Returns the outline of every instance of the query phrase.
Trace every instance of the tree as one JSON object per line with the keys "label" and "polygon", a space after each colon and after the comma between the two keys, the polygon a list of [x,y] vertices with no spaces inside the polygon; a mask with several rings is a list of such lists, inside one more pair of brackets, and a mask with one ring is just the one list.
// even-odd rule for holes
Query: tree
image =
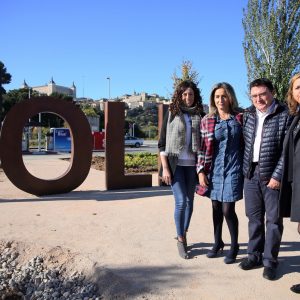
{"label": "tree", "polygon": [[[22,88],[20,89],[16,89],[8,91],[3,97],[3,118],[4,118],[10,109],[16,104],[22,101],[24,101],[28,100],[30,93],[30,97],[39,97],[44,95],[40,95],[37,91],[35,91],[30,88],[30,92],[29,93],[29,88]],[[42,126],[47,127],[63,127],[64,123],[63,119],[57,115],[52,113],[43,112],[42,119]],[[56,97],[62,99],[62,101],[70,101],[70,99],[66,98],[59,94],[55,94]],[[36,115],[31,117],[31,121],[36,122],[38,122],[38,114]]]}
{"label": "tree", "polygon": [[0,61],[0,126],[1,128],[2,116],[2,94],[3,96],[6,92],[6,90],[1,86],[4,84],[9,84],[11,81],[11,74],[6,72],[8,71],[7,70],[2,61]]}
{"label": "tree", "polygon": [[290,79],[294,74],[300,70],[300,49],[299,45],[300,39],[300,29],[299,25],[300,13],[300,2],[293,0],[248,0],[247,9],[243,9],[243,19],[242,21],[245,35],[243,45],[248,74],[248,82],[258,78],[265,77],[270,79],[274,84],[277,94],[278,99],[283,100],[286,95]]}
{"label": "tree", "polygon": [[145,108],[139,107],[127,110],[127,114],[125,120],[125,132],[130,134],[131,133],[131,129],[130,124],[135,124],[135,135],[139,137],[149,137],[149,128],[151,125],[151,136],[156,136],[157,134],[158,118],[158,110],[157,106],[152,106],[154,107],[147,107]]}
{"label": "tree", "polygon": [[181,76],[178,77],[176,71],[173,74],[172,78],[174,82],[173,84],[173,88],[175,89],[179,83],[180,83],[185,80],[190,80],[194,82],[194,83],[198,85],[199,83],[199,78],[198,80],[199,73],[193,69],[193,63],[189,60],[183,60],[180,69],[181,67]]}
{"label": "tree", "polygon": [[100,119],[99,118],[99,123],[100,131],[102,128],[103,130],[105,125],[104,122],[104,110],[103,112],[100,108],[100,106],[96,106],[94,109],[99,117]]}
{"label": "tree", "polygon": [[28,88],[22,88],[20,89],[16,89],[8,91],[3,97],[3,117],[5,117],[8,111],[16,104],[29,98],[29,92],[32,97],[36,97],[39,96],[38,93],[30,89],[30,93]]}
{"label": "tree", "polygon": [[[181,67],[181,76],[177,76],[176,70],[175,72],[174,72],[172,77],[173,83],[173,90],[175,90],[178,84],[185,80],[189,80],[193,81],[196,85],[198,85],[200,81],[198,77],[199,77],[199,73],[195,70],[193,68],[193,63],[189,60],[183,60],[180,69]],[[201,92],[202,92],[200,88],[199,87],[200,95],[202,98]]]}
{"label": "tree", "polygon": [[98,116],[93,107],[85,105],[86,106],[82,106],[81,108],[83,112],[86,116],[95,117],[97,117]]}
{"label": "tree", "polygon": [[71,102],[73,102],[73,97],[68,95],[56,92],[53,93],[49,96],[56,98]]}

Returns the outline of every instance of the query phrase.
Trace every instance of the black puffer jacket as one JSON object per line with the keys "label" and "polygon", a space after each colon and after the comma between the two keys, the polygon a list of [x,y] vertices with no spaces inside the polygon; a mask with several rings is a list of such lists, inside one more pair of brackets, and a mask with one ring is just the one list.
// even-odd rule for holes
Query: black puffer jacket
{"label": "black puffer jacket", "polygon": [[[291,122],[291,118],[288,113],[288,110],[285,104],[281,103],[277,100],[275,100],[275,105],[274,109],[265,119],[263,126],[259,158],[259,164],[260,178],[263,183],[267,184],[271,178],[281,181],[283,160],[282,155],[282,151],[283,141],[287,130]],[[250,178],[251,174],[251,170],[256,127],[256,108],[253,106],[245,110],[243,117],[243,126],[245,146],[243,165],[243,173],[246,178]]]}

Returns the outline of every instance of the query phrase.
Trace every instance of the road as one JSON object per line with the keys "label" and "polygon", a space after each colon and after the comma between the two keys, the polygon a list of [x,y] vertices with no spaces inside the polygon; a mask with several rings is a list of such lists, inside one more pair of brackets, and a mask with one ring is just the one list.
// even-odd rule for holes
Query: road
{"label": "road", "polygon": [[[69,158],[71,155],[71,153],[67,153],[61,152],[54,154],[50,154],[46,153],[43,151],[40,152],[36,151],[31,151],[31,153],[29,154],[23,154],[23,160],[42,159],[46,156],[48,158],[59,158],[57,159],[65,158]],[[144,145],[139,148],[137,148],[125,147],[125,153],[147,152],[154,153],[158,153],[157,142],[156,140],[144,140]],[[93,156],[105,156],[105,151],[93,151]]]}

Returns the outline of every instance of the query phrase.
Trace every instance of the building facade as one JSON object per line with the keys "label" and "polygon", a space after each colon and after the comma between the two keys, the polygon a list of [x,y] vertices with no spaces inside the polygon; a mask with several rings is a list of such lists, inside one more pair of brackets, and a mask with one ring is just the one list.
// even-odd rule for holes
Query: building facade
{"label": "building facade", "polygon": [[133,95],[125,95],[121,97],[121,101],[126,102],[130,110],[131,109],[139,107],[146,108],[157,106],[156,105],[159,103],[166,103],[164,102],[168,100],[161,97],[156,94],[152,94],[148,95],[148,94],[144,92],[137,94],[135,91]]}
{"label": "building facade", "polygon": [[[33,90],[39,93],[40,94],[50,95],[54,93],[57,93],[66,95],[72,97],[75,101],[76,97],[76,87],[74,83],[74,81],[71,87],[67,87],[58,85],[54,82],[53,77],[52,77],[49,83],[45,85],[40,86],[36,86],[30,87]],[[25,80],[24,79],[23,86],[22,84],[21,88],[29,88],[29,87]]]}

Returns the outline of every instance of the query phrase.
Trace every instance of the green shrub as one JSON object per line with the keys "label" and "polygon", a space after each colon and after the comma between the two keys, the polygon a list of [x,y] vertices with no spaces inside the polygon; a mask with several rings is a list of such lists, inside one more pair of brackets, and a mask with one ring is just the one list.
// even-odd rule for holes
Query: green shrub
{"label": "green shrub", "polygon": [[140,153],[130,154],[126,154],[125,157],[125,167],[129,168],[148,167],[157,168],[157,154],[153,154],[148,152],[138,152]]}

